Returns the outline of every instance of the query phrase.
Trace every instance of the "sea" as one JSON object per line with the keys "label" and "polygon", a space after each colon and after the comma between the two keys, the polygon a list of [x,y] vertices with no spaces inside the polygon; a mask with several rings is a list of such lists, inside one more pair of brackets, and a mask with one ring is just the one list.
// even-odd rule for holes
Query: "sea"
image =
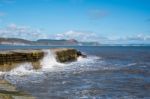
{"label": "sea", "polygon": [[[6,73],[5,74],[4,78],[16,86],[18,90],[28,92],[37,99],[150,99],[150,46],[8,46],[0,46],[0,50],[21,49],[42,49],[45,53],[45,57],[41,60],[42,68],[38,70],[32,69],[31,63],[25,63],[21,64],[16,68]],[[50,49],[53,48],[75,48],[88,56],[85,58],[79,57],[77,61],[68,63],[58,63]]]}

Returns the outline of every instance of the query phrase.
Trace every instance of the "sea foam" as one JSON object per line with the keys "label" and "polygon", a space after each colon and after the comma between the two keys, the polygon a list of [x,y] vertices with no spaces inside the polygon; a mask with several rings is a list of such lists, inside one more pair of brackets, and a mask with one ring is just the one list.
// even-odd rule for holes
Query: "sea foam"
{"label": "sea foam", "polygon": [[64,64],[57,62],[57,61],[54,53],[50,50],[43,50],[45,54],[44,58],[41,60],[42,69],[51,69],[55,66],[56,66],[60,65],[58,66],[62,65],[61,66]]}
{"label": "sea foam", "polygon": [[[46,71],[54,70],[54,67],[57,66],[63,66],[63,64],[58,62],[57,61],[55,57],[55,55],[50,49],[48,50],[43,50],[44,54],[43,60],[42,58],[40,61],[41,69],[36,70],[34,69],[33,68],[32,63],[29,62],[18,64],[19,65],[15,67],[17,68],[12,69],[11,71],[7,72],[7,74],[12,75],[28,75],[32,73],[37,73],[41,72]],[[0,74],[4,74],[4,72],[0,73]]]}
{"label": "sea foam", "polygon": [[[33,68],[32,63],[28,62],[26,63],[18,64],[18,66],[10,71],[5,73],[7,75],[12,76],[16,75],[21,76],[29,75],[38,74],[44,74],[46,72],[61,71],[68,69],[71,71],[71,70],[77,68],[75,69],[79,68],[78,69],[82,67],[88,68],[87,67],[91,65],[89,64],[94,64],[96,60],[100,59],[100,57],[94,56],[88,56],[87,58],[79,57],[78,58],[76,62],[65,63],[61,63],[57,62],[55,54],[52,50],[48,49],[49,50],[43,50],[44,54],[43,60],[42,58],[40,61],[41,69],[36,70],[34,69]],[[1,74],[3,74],[2,72]]]}

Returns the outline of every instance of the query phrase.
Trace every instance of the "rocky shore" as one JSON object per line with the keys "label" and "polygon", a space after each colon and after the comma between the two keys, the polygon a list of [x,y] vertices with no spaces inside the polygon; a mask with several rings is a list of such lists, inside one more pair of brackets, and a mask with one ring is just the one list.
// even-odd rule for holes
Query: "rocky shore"
{"label": "rocky shore", "polygon": [[39,50],[12,50],[10,51],[0,51],[0,71],[8,71],[16,67],[17,65],[18,64],[26,62],[31,62],[34,68],[36,69],[40,67],[38,64],[40,59],[42,59],[44,56],[44,52],[43,52]]}
{"label": "rocky shore", "polygon": [[72,49],[64,48],[62,49],[53,49],[54,54],[55,53],[57,61],[62,63],[67,62],[69,62],[76,61],[79,56],[84,56],[84,55],[80,53],[82,52],[75,50],[77,49]]}
{"label": "rocky shore", "polygon": [[0,82],[0,99],[35,99],[35,98],[28,94],[24,92],[20,91],[17,90],[15,86],[9,83],[8,81],[4,80],[1,79]]}
{"label": "rocky shore", "polygon": [[[43,50],[11,50],[7,51],[0,51],[0,72],[4,72],[9,71],[15,68],[21,64],[27,62],[32,63],[33,69],[37,69],[41,68],[41,63],[40,61],[48,54]],[[4,77],[0,78],[0,99],[35,99],[35,98],[28,94],[24,92],[18,91],[15,86],[11,84],[7,81],[2,78]],[[76,61],[79,56],[86,57],[81,52],[75,49],[67,48],[59,48],[55,49],[47,49],[45,50],[50,50],[51,52],[54,56],[57,61],[61,63]],[[51,61],[53,60],[48,60]]]}
{"label": "rocky shore", "polygon": [[[41,68],[40,60],[43,59],[43,58],[46,53],[45,54],[43,50],[13,50],[9,51],[0,51],[0,71],[9,71],[17,66],[22,63],[28,62],[32,63],[32,65],[34,69],[38,69]],[[65,48],[59,48],[57,49],[51,49],[51,50],[54,54],[57,61],[61,63],[67,62],[76,61],[79,56],[85,56],[81,54],[82,53],[76,50],[77,49]],[[49,48],[48,50],[50,50]]]}

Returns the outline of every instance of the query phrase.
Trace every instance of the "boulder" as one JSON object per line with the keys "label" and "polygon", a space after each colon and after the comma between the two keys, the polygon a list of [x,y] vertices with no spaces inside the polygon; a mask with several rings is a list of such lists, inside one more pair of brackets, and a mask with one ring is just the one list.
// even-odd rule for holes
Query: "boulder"
{"label": "boulder", "polygon": [[76,61],[78,57],[77,52],[77,50],[75,49],[70,49],[72,48],[68,49],[70,48],[65,48],[61,49],[55,49],[53,50],[55,54],[56,58],[57,61],[62,63],[67,62],[69,62]]}
{"label": "boulder", "polygon": [[85,58],[87,57],[88,56],[82,53],[80,52],[82,51],[77,51],[77,56],[79,57],[80,56],[84,58]]}

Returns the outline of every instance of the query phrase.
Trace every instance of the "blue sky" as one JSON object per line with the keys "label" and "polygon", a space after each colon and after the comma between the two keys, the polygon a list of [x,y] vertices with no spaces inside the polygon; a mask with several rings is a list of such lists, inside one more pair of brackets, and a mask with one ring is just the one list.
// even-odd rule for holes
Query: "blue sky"
{"label": "blue sky", "polygon": [[150,0],[0,0],[0,33],[1,37],[19,37],[27,39],[34,40],[41,38],[58,39],[76,39],[82,41],[97,41],[101,43],[139,43],[150,44]]}

